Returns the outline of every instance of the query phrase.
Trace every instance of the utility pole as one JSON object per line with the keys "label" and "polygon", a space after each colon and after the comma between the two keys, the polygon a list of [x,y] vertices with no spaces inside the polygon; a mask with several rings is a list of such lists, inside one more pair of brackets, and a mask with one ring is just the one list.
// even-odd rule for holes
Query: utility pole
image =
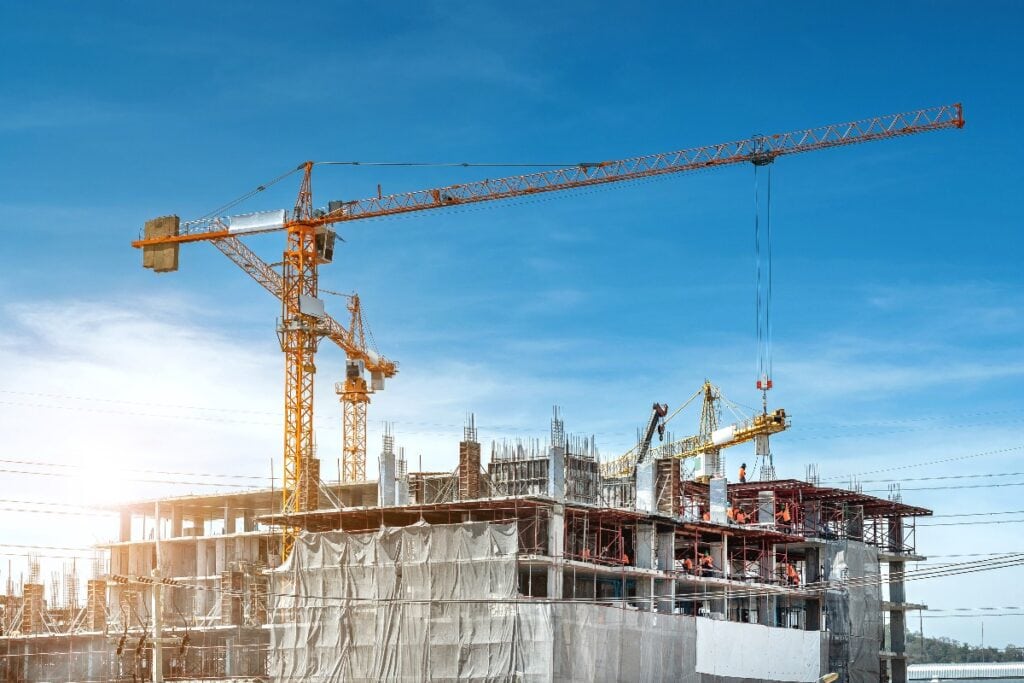
{"label": "utility pole", "polygon": [[156,565],[152,571],[152,577],[155,581],[152,588],[152,607],[151,612],[153,616],[152,637],[152,654],[151,670],[153,683],[163,683],[162,660],[162,607],[163,609],[161,574],[162,559],[161,544],[161,525],[159,500],[155,504],[155,537]]}

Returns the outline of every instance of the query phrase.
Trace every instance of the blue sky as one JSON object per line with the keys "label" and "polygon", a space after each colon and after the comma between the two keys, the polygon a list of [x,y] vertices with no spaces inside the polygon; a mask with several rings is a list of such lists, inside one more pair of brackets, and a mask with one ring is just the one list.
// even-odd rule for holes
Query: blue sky
{"label": "blue sky", "polygon": [[[306,160],[573,163],[664,151],[962,101],[967,128],[782,159],[773,168],[775,404],[793,414],[793,430],[773,441],[779,474],[798,477],[814,461],[826,478],[909,464],[906,477],[1024,472],[1021,449],[923,467],[919,464],[1024,445],[1024,331],[1019,144],[1014,134],[1020,100],[1022,11],[1017,3],[882,3],[839,11],[814,3],[643,4],[594,8],[593,3],[258,4],[8,3],[0,11],[0,289],[1,458],[96,466],[87,479],[106,498],[186,491],[133,481],[128,468],[263,475],[280,455],[280,356],[273,327],[279,306],[208,244],[184,246],[180,273],[154,277],[128,245],[147,218],[168,213],[196,217]],[[453,468],[463,415],[475,410],[483,439],[544,435],[552,403],[562,406],[570,431],[596,434],[603,454],[624,452],[653,399],[677,405],[710,376],[736,402],[755,405],[753,170],[745,166],[609,189],[342,226],[345,241],[320,283],[331,290],[359,292],[380,351],[401,361],[402,372],[371,405],[371,451],[377,447],[382,420],[394,421],[398,442],[431,467]],[[313,180],[317,202],[423,188],[505,173],[494,169],[321,167]],[[911,584],[909,595],[935,607],[1024,605],[1020,568]],[[1019,524],[919,528],[917,545],[928,554],[1023,550]],[[946,514],[1019,510],[1020,487],[908,490],[944,482],[904,482],[904,498]],[[323,459],[340,448],[339,412],[330,384],[340,373],[341,356],[324,346],[317,394],[318,440]],[[80,479],[10,474],[0,484],[5,500],[87,500]],[[72,540],[58,515],[4,513],[24,522],[9,539]],[[925,631],[979,642],[979,619],[929,619]],[[243,207],[251,210],[291,207],[297,186],[288,180]],[[985,622],[986,642],[1019,642],[1019,617]],[[267,262],[279,260],[282,238],[274,234],[250,241]],[[1023,476],[945,482],[1016,483]],[[328,306],[342,316],[343,300],[328,297]]]}

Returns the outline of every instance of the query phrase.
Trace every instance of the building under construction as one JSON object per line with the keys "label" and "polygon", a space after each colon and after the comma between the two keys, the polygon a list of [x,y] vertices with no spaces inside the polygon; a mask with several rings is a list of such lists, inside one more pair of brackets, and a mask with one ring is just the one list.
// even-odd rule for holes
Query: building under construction
{"label": "building under construction", "polygon": [[[904,616],[907,609],[902,582],[904,562],[915,560],[914,519],[931,511],[851,490],[787,478],[730,483],[722,476],[696,476],[662,448],[626,475],[606,477],[593,439],[568,436],[556,412],[547,441],[494,442],[485,464],[474,423],[467,423],[454,471],[411,472],[388,434],[379,459],[380,481],[324,484],[314,466],[304,484],[308,512],[281,514],[280,492],[269,489],[138,502],[120,508],[120,538],[101,546],[103,557],[86,583],[85,601],[48,598],[42,582],[10,586],[0,606],[0,681],[131,681],[152,678],[154,608],[161,618],[160,658],[166,680],[245,678],[273,681],[448,680],[593,681],[597,680],[810,681],[833,671],[844,681],[905,681]],[[301,529],[289,559],[280,562],[283,528]]]}
{"label": "building under construction", "polygon": [[[964,127],[962,106],[955,104],[738,141],[393,194],[313,205],[311,160],[267,184],[297,173],[302,179],[294,208],[184,221],[173,215],[149,220],[133,246],[141,249],[143,266],[161,273],[176,271],[181,244],[207,240],[282,303],[277,331],[285,361],[283,466],[281,488],[147,501],[120,507],[120,537],[104,545],[81,605],[76,592],[47,593],[37,576],[7,591],[0,606],[0,676],[9,681],[95,681],[231,679],[294,681],[441,680],[566,681],[812,681],[831,673],[841,681],[905,683],[905,610],[903,567],[914,555],[914,520],[930,511],[858,491],[775,477],[766,440],[786,427],[785,412],[764,413],[719,431],[710,419],[707,384],[701,434],[652,450],[651,434],[663,428],[667,406],[655,404],[647,428],[633,452],[602,463],[593,439],[568,436],[556,411],[548,439],[493,443],[485,463],[473,421],[467,424],[453,471],[412,473],[386,433],[376,482],[366,472],[366,411],[370,398],[399,367],[376,351],[362,319],[358,295],[348,296],[348,328],[326,313],[317,270],[333,260],[336,224],[608,185],[749,162],[757,170],[783,156]],[[342,403],[343,447],[338,483],[324,484],[315,454],[313,412],[315,353],[326,338],[347,355],[345,379],[334,387]],[[752,441],[763,464],[757,481],[727,482],[721,449]],[[280,263],[267,263],[240,238],[273,231],[287,237]],[[771,389],[770,362],[761,343],[759,389]],[[758,294],[759,341],[770,328]]]}

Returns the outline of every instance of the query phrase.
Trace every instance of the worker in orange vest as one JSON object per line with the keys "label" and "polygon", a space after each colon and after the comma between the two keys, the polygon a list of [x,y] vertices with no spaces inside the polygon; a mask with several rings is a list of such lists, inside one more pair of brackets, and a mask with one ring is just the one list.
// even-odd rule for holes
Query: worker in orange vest
{"label": "worker in orange vest", "polygon": [[791,522],[791,515],[789,511],[789,504],[784,504],[781,510],[777,512],[775,516],[777,522],[781,522],[782,524],[787,525]]}
{"label": "worker in orange vest", "polygon": [[787,579],[789,584],[798,587],[800,583],[800,578],[798,573],[792,564],[787,562],[785,568]]}
{"label": "worker in orange vest", "polygon": [[702,515],[702,520],[705,521],[710,521],[711,517],[710,516],[710,512],[708,511],[704,511]]}
{"label": "worker in orange vest", "polygon": [[713,560],[710,554],[704,554],[700,556],[699,561],[701,572],[702,573],[706,571],[712,571],[714,568]]}
{"label": "worker in orange vest", "polygon": [[727,509],[727,519],[730,520],[735,520],[735,509],[731,506],[730,505]]}
{"label": "worker in orange vest", "polygon": [[739,469],[738,476],[740,483],[746,483],[746,463],[742,463]]}
{"label": "worker in orange vest", "polygon": [[683,569],[688,573],[692,573],[694,566],[693,561],[689,558],[685,558],[683,561]]}
{"label": "worker in orange vest", "polygon": [[583,561],[588,561],[590,558],[590,553],[589,548],[585,547],[584,547],[582,551],[581,556]]}

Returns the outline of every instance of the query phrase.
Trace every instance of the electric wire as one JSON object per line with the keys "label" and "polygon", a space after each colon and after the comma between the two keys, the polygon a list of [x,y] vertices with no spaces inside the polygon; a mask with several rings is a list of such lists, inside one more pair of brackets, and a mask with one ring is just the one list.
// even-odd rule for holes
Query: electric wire
{"label": "electric wire", "polygon": [[448,168],[453,167],[476,168],[565,168],[578,167],[582,168],[599,166],[601,162],[553,163],[513,163],[467,162],[423,162],[399,161],[315,161],[313,166],[355,166],[378,167],[427,167]]}

